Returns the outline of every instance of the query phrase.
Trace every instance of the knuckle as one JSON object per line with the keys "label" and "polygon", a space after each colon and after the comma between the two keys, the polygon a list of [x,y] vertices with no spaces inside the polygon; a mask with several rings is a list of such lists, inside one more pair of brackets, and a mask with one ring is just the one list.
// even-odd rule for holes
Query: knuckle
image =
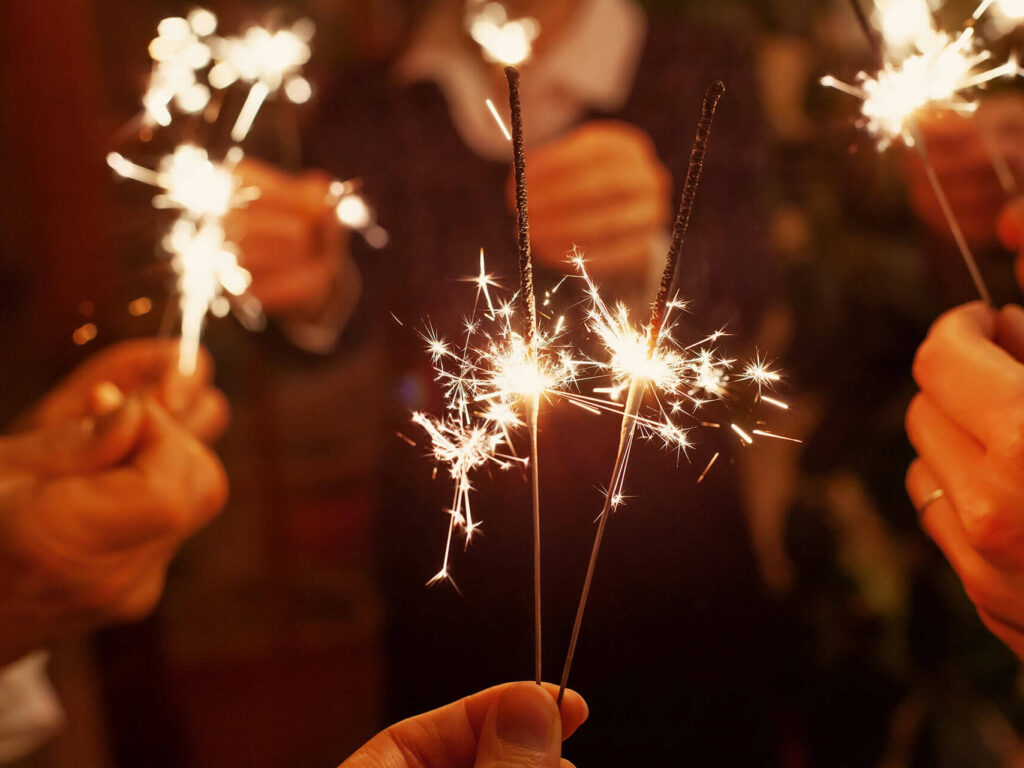
{"label": "knuckle", "polygon": [[1007,541],[1011,540],[1012,523],[1006,506],[1002,499],[993,494],[980,494],[969,500],[959,509],[961,521],[967,541],[976,550],[987,553],[999,552]]}
{"label": "knuckle", "polygon": [[912,366],[912,376],[919,386],[924,387],[926,382],[933,380],[939,366],[938,353],[941,346],[941,342],[934,326],[932,331],[920,346],[915,354]]}
{"label": "knuckle", "polygon": [[1012,471],[1018,471],[1024,467],[1024,406],[1013,406],[1008,411],[1000,421],[1001,425],[997,433],[998,443],[992,447],[995,461],[1002,467]]}
{"label": "knuckle", "polygon": [[[914,395],[908,407],[905,416],[904,422],[905,430],[911,443],[914,444],[918,426],[920,422],[922,409],[925,405],[925,396],[919,392]],[[911,465],[912,470],[914,465]]]}

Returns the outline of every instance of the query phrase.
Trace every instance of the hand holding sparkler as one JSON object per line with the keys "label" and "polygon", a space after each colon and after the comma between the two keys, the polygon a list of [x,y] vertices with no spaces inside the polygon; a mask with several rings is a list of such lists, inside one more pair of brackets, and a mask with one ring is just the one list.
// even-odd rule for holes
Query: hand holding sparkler
{"label": "hand holding sparkler", "polygon": [[115,408],[125,396],[151,396],[186,430],[198,439],[208,443],[215,441],[225,429],[228,421],[229,407],[222,393],[213,386],[213,363],[209,354],[201,348],[194,375],[182,375],[177,366],[178,342],[164,339],[139,339],[119,343],[96,353],[76,369],[60,386],[44,396],[18,426],[22,428],[49,428],[74,419],[80,419]]}
{"label": "hand holding sparkler", "polygon": [[227,218],[225,228],[230,238],[239,245],[241,262],[253,277],[250,291],[269,313],[308,321],[322,317],[329,307],[339,304],[351,310],[362,290],[359,273],[349,254],[349,231],[339,223],[332,205],[332,178],[320,172],[309,171],[299,175],[287,174],[263,162],[247,158],[238,166],[237,173],[244,184],[260,190],[260,196],[246,208],[235,211]]}
{"label": "hand holding sparkler", "polygon": [[596,278],[645,275],[651,263],[652,252],[668,229],[670,217],[671,176],[657,156],[651,139],[638,127],[615,121],[592,121],[549,143],[532,149],[527,154],[531,178],[531,241],[538,260],[550,268],[562,267],[566,253],[578,245],[587,255],[590,269]]}
{"label": "hand holding sparkler", "polygon": [[491,688],[435,710],[408,719],[389,728],[364,745],[338,768],[563,768],[569,764],[560,758],[562,741],[567,740],[588,717],[588,707],[578,693],[570,692],[559,709],[554,706],[555,686],[547,685],[542,689],[528,683],[511,683]]}
{"label": "hand holding sparkler", "polygon": [[[879,69],[872,75],[861,71],[854,86],[830,76],[823,77],[821,83],[862,99],[863,125],[878,141],[879,150],[885,150],[898,138],[918,152],[925,176],[939,208],[981,298],[990,305],[991,298],[967,239],[940,179],[919,123],[919,117],[927,110],[947,110],[970,115],[978,106],[971,98],[974,90],[995,79],[1019,75],[1019,66],[1013,58],[995,67],[985,67],[992,54],[979,46],[974,24],[991,3],[985,0],[978,7],[971,22],[958,34],[954,35],[938,29],[922,0],[892,0],[880,8],[882,35],[877,35],[870,25],[859,0],[850,0],[850,4],[871,46]],[[921,11],[906,15],[907,6]]]}
{"label": "hand holding sparkler", "polygon": [[[226,479],[217,458],[179,425],[151,398],[128,397],[115,404],[109,392],[103,416],[75,419],[0,438],[0,583],[6,585],[0,607],[0,667],[58,639],[104,624],[139,619],[151,611],[163,591],[167,565],[183,541],[219,511],[226,499]],[[62,400],[59,390],[50,397]]]}
{"label": "hand holding sparkler", "polygon": [[915,359],[914,376],[921,390],[909,407],[906,420],[908,436],[919,456],[907,473],[907,488],[925,528],[952,564],[985,624],[1024,660],[1024,493],[1024,309],[1010,305],[997,313],[977,302],[951,310],[936,321]]}

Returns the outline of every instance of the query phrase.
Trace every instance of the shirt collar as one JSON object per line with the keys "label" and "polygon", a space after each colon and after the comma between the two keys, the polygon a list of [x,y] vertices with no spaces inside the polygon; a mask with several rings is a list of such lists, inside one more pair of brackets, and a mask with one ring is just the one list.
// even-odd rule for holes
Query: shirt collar
{"label": "shirt collar", "polygon": [[[523,78],[522,95],[527,135],[531,143],[546,141],[572,125],[589,109],[613,111],[623,106],[631,90],[646,33],[646,17],[633,0],[585,0],[561,37],[530,64],[528,74]],[[491,93],[488,66],[475,49],[459,44],[455,37],[462,29],[453,25],[451,15],[429,18],[416,33],[411,44],[396,66],[395,73],[401,82],[434,81],[446,96],[453,123],[468,146],[481,156],[496,159],[506,156],[509,151],[483,104],[491,96],[506,115],[505,100]]]}

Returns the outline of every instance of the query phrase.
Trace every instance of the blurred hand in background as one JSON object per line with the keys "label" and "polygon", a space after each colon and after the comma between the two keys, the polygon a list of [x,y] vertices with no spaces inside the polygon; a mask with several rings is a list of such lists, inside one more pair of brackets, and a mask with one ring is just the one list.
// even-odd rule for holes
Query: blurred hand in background
{"label": "blurred hand in background", "polygon": [[[595,277],[645,276],[652,262],[652,251],[670,227],[672,179],[656,154],[652,140],[641,129],[618,121],[591,121],[557,139],[527,152],[527,175],[532,249],[539,263],[563,271],[567,252],[579,245],[589,262],[588,267]],[[514,181],[510,181],[510,205],[514,208]]]}
{"label": "blurred hand in background", "polygon": [[229,238],[240,246],[240,263],[252,274],[251,294],[259,300],[268,314],[300,322],[314,322],[340,302],[353,305],[360,292],[359,276],[348,250],[349,234],[336,217],[331,189],[333,179],[320,171],[307,171],[297,175],[289,174],[258,160],[247,158],[237,167],[244,187],[257,187],[261,196],[246,207],[232,212],[227,221],[226,230]]}
{"label": "blurred hand in background", "polygon": [[226,428],[229,416],[229,406],[222,393],[213,386],[213,363],[206,349],[200,349],[196,371],[191,375],[181,374],[178,369],[179,345],[178,340],[146,338],[118,343],[93,355],[43,398],[16,426],[21,429],[52,428],[71,420],[82,419],[118,406],[123,395],[149,396],[196,438],[208,443],[215,441]]}
{"label": "blurred hand in background", "polygon": [[0,594],[0,667],[63,636],[85,631],[106,623],[139,619],[151,611],[161,596],[167,565],[183,541],[221,509],[226,499],[227,485],[223,469],[215,456],[148,394],[118,399],[119,390],[109,383],[103,399],[104,415],[72,419],[58,424],[46,424],[13,436],[0,437],[0,584],[5,585]]}

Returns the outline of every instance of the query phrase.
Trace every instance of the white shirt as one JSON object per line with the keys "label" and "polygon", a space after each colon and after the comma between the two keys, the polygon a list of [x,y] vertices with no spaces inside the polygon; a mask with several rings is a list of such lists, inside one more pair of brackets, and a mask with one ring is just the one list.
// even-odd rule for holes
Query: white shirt
{"label": "white shirt", "polygon": [[29,655],[0,671],[0,765],[20,760],[49,740],[63,726],[63,713],[56,695],[46,675],[47,653],[39,651]]}

